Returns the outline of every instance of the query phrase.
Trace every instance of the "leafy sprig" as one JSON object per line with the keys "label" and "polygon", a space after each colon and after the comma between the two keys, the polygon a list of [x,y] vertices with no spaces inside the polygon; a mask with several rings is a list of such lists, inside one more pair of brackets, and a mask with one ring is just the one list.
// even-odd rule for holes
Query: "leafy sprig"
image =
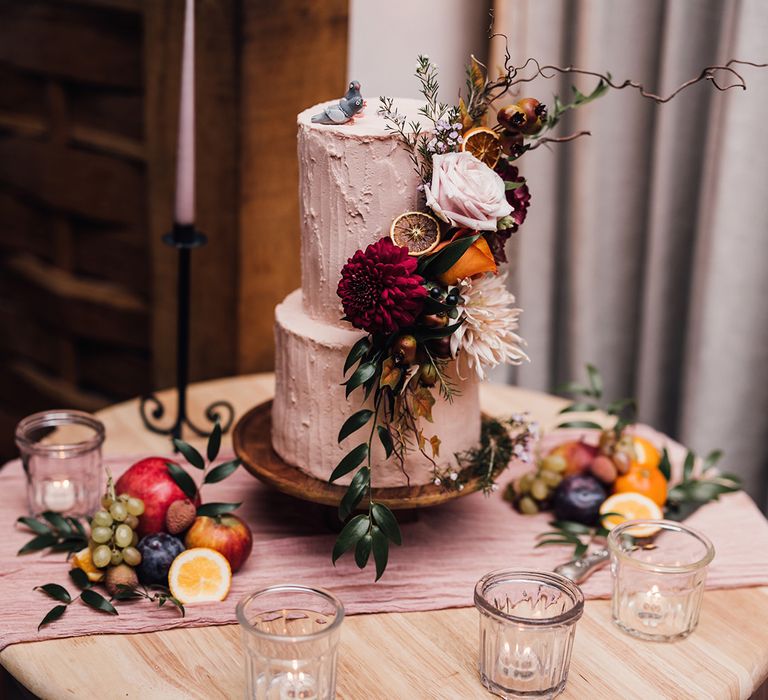
{"label": "leafy sprig", "polygon": [[[624,398],[609,402],[603,400],[603,381],[599,371],[593,364],[586,364],[588,383],[569,382],[558,388],[559,392],[575,395],[575,400],[559,411],[560,414],[583,413],[602,411],[615,419],[612,428],[618,438],[624,429],[635,421],[636,407],[636,401],[631,398]],[[558,424],[557,428],[582,428],[603,430],[603,426],[593,420],[566,420]]]}
{"label": "leafy sprig", "polygon": [[[701,462],[701,470],[699,476],[694,473],[697,457],[693,451],[688,450],[683,466],[683,479],[669,489],[665,506],[665,517],[674,520],[684,520],[704,504],[718,500],[721,495],[741,490],[742,484],[740,477],[731,473],[721,473],[715,468],[723,453],[719,450],[711,451]],[[671,468],[668,453],[665,447],[662,454],[662,459],[659,467],[667,480],[671,479]]]}
{"label": "leafy sprig", "polygon": [[55,583],[48,583],[34,588],[60,603],[47,612],[37,627],[39,631],[43,626],[53,623],[64,615],[70,605],[79,600],[87,606],[99,612],[111,615],[119,615],[118,611],[111,601],[124,601],[142,599],[158,604],[158,608],[163,607],[166,603],[170,603],[178,609],[183,617],[185,613],[183,604],[174,597],[167,588],[162,586],[134,587],[119,583],[115,595],[108,599],[93,589],[86,573],[80,569],[71,569],[70,578],[80,591],[79,595],[73,597],[65,587]]}
{"label": "leafy sprig", "polygon": [[24,525],[35,533],[34,537],[18,550],[17,554],[21,555],[49,548],[51,552],[65,552],[70,554],[80,550],[87,545],[88,535],[84,526],[77,518],[62,516],[59,512],[45,511],[40,518],[24,517],[18,517],[17,522]]}
{"label": "leafy sprig", "polygon": [[[231,476],[241,464],[241,460],[236,458],[212,467],[212,463],[217,459],[220,450],[222,434],[221,424],[217,421],[208,440],[204,457],[194,446],[180,439],[172,440],[176,449],[192,467],[203,472],[202,484],[198,486],[193,477],[182,467],[172,462],[166,462],[166,466],[171,477],[188,498],[193,501],[202,495],[202,489],[205,484],[217,483]],[[233,511],[239,507],[242,503],[207,503],[198,506],[196,515],[214,517]]]}
{"label": "leafy sprig", "polygon": [[132,586],[124,584],[117,584],[115,593],[110,600],[122,601],[141,600],[145,600],[149,602],[156,603],[158,608],[162,608],[167,603],[169,603],[177,608],[183,617],[185,616],[185,609],[183,604],[175,597],[171,593],[169,589],[161,585],[141,586]]}
{"label": "leafy sprig", "polygon": [[112,615],[117,615],[118,611],[105,597],[92,589],[92,584],[85,573],[80,569],[72,569],[70,573],[70,577],[75,585],[80,589],[79,595],[73,597],[65,587],[55,583],[48,583],[34,588],[60,603],[46,614],[38,625],[38,631],[44,626],[50,624],[59,619],[64,615],[70,605],[79,600],[89,607],[100,612]]}

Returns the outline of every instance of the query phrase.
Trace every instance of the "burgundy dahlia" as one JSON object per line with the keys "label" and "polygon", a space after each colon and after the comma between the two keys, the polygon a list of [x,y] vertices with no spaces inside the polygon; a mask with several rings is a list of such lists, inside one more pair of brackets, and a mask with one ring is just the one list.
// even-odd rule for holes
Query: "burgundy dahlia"
{"label": "burgundy dahlia", "polygon": [[423,278],[415,273],[418,259],[408,255],[407,249],[396,245],[388,238],[383,238],[365,249],[357,251],[342,269],[337,294],[341,299],[346,318],[352,325],[371,333],[391,333],[413,324],[422,309],[427,293]]}

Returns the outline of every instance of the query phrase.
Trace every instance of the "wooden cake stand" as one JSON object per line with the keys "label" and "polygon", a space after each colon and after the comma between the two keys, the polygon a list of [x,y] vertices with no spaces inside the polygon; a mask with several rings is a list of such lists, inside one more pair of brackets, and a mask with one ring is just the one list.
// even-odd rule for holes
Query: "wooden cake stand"
{"label": "wooden cake stand", "polygon": [[[239,419],[233,433],[233,444],[235,452],[242,461],[244,467],[258,479],[284,493],[303,500],[329,506],[337,506],[348,487],[329,483],[311,476],[295,466],[286,463],[273,449],[271,443],[271,413],[272,401],[269,400],[251,409]],[[373,488],[373,499],[393,509],[405,510],[438,505],[476,491],[481,487],[480,478],[469,474],[469,468],[459,474],[466,478],[464,490],[445,490],[434,484],[408,486]]]}

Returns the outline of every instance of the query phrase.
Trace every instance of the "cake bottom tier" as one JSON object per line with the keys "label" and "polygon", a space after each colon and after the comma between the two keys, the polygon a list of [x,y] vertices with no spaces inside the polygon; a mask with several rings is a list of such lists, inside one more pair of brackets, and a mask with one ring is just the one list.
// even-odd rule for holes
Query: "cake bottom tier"
{"label": "cake bottom tier", "polygon": [[[361,332],[332,326],[312,319],[302,311],[301,290],[295,290],[276,309],[275,337],[276,343],[276,389],[272,412],[272,445],[282,459],[319,479],[327,480],[344,455],[354,446],[367,440],[369,432],[363,428],[338,445],[337,436],[345,420],[362,406],[362,390],[356,390],[347,400],[342,382],[343,363],[351,347],[361,336]],[[436,434],[441,440],[440,457],[435,460],[441,468],[456,464],[454,454],[476,446],[479,441],[481,423],[477,380],[473,372],[468,380],[458,379],[452,371],[451,377],[461,392],[450,404],[438,396],[432,411],[433,422],[420,421],[426,439]],[[386,460],[382,445],[375,439],[372,452],[372,483],[379,487],[426,484],[433,480],[433,464],[417,450],[409,453],[405,467],[408,479],[395,459]],[[349,484],[354,471],[336,483]]]}

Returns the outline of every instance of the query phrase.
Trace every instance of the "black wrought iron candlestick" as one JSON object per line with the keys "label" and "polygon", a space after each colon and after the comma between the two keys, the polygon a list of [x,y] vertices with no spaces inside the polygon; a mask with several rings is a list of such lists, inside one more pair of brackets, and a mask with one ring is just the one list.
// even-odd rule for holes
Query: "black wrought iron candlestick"
{"label": "black wrought iron candlestick", "polygon": [[[199,437],[207,437],[212,431],[201,428],[191,421],[187,413],[186,403],[188,380],[190,317],[190,259],[192,249],[204,246],[207,242],[207,237],[192,225],[175,223],[172,231],[163,236],[163,243],[178,250],[177,319],[177,365],[176,369],[177,411],[174,423],[169,427],[162,427],[153,422],[162,419],[167,411],[159,399],[154,393],[142,397],[140,404],[140,414],[145,427],[152,432],[181,439],[184,425]],[[220,423],[222,431],[226,432],[231,427],[234,417],[234,408],[228,401],[218,400],[207,406],[204,412],[206,418],[211,424]]]}

